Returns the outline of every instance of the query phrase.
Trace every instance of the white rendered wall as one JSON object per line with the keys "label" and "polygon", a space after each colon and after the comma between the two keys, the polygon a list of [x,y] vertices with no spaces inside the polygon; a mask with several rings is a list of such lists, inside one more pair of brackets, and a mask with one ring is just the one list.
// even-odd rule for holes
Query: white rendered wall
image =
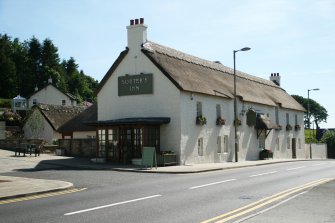
{"label": "white rendered wall", "polygon": [[[98,94],[98,120],[109,120],[125,118],[144,117],[170,117],[171,120],[169,124],[163,124],[160,129],[161,131],[161,150],[172,150],[176,152],[179,158],[180,152],[180,92],[161,72],[143,53],[138,50],[133,50],[136,52],[129,51],[129,52],[105,84]],[[153,94],[134,95],[126,96],[118,96],[118,78],[119,76],[139,74],[142,73],[153,73]]]}
{"label": "white rendered wall", "polygon": [[[29,107],[31,107],[35,104],[33,104],[33,100],[36,99],[37,101],[37,103],[49,104],[54,105],[62,105],[62,100],[65,100],[65,106],[72,106],[71,101],[69,97],[57,89],[53,86],[51,85],[49,85],[34,94],[29,98],[28,103]],[[74,104],[72,105],[76,106],[76,101],[73,101]]]}

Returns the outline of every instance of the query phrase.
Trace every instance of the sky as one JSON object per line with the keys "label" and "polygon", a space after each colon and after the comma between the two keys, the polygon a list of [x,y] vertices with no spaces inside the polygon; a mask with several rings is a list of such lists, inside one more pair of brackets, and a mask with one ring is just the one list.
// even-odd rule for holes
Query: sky
{"label": "sky", "polygon": [[196,0],[119,0],[0,0],[0,33],[8,35],[21,41],[28,40],[34,36],[42,42],[46,38],[51,39],[58,50],[61,59],[67,59],[73,57],[85,73],[100,81],[119,55],[127,45],[127,34],[126,27],[131,19],[144,18],[144,22],[148,27],[148,40],[155,42],[210,61],[219,61],[229,67],[233,67],[233,51],[246,47],[251,47],[251,51],[237,52],[236,57],[236,69],[268,80],[271,73],[279,73],[281,77],[281,86],[291,95],[299,95],[308,98],[308,89],[320,88],[320,91],[310,91],[310,98],[316,101],[326,109],[329,116],[326,123],[319,124],[323,128],[335,128],[335,0],[208,0],[204,1]]}

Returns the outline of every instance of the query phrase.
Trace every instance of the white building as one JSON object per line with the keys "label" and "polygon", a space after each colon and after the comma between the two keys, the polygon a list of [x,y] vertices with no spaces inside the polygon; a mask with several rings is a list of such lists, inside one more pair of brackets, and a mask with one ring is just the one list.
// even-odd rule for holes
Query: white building
{"label": "white building", "polygon": [[[99,154],[111,161],[118,162],[128,162],[133,158],[141,157],[143,146],[155,146],[157,151],[173,150],[176,154],[179,164],[223,162],[234,160],[235,143],[234,130],[234,107],[233,70],[219,63],[204,60],[158,44],[147,40],[147,26],[143,24],[143,19],[132,20],[127,28],[128,36],[128,47],[123,51],[104,77],[97,90],[98,106],[98,121],[90,124],[97,126],[97,138]],[[293,158],[298,157],[305,158],[303,122],[304,108],[279,86],[281,77],[277,74],[270,78],[275,79],[277,84],[272,81],[263,79],[237,71],[237,110],[241,124],[237,128],[238,142],[238,160],[258,160],[260,149],[272,149],[275,158]],[[207,124],[200,124],[204,116]],[[286,131],[286,126],[294,128]]]}
{"label": "white building", "polygon": [[[39,104],[32,107],[31,110],[24,123],[23,128],[25,139],[42,139],[50,144],[55,141],[69,135],[67,132],[61,132],[59,129],[65,124],[70,121],[78,115],[84,112],[85,107],[73,106],[68,106],[45,104]],[[70,132],[70,136],[73,137],[73,132]],[[96,134],[91,132],[91,136]]]}
{"label": "white building", "polygon": [[30,108],[33,106],[41,103],[42,104],[60,105],[67,106],[76,106],[77,104],[76,97],[69,93],[65,93],[60,90],[52,84],[52,82],[51,78],[49,78],[48,83],[44,88],[40,89],[35,88],[35,92],[31,95],[28,98],[28,107]]}

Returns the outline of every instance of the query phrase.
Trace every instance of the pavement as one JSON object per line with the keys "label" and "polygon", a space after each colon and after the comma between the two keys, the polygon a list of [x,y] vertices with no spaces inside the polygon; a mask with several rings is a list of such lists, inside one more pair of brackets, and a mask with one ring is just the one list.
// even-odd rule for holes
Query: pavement
{"label": "pavement", "polygon": [[34,155],[25,157],[21,156],[15,157],[13,151],[4,150],[0,149],[0,195],[0,200],[8,199],[42,193],[58,191],[72,188],[74,186],[72,183],[63,181],[27,178],[7,176],[1,175],[3,173],[22,171],[34,171],[59,168],[74,169],[126,171],[131,172],[154,173],[181,174],[196,173],[229,169],[265,165],[277,163],[301,161],[303,160],[281,159],[277,159],[250,161],[231,162],[203,164],[197,164],[178,166],[171,166],[147,168],[135,165],[118,165],[106,163],[96,163],[87,158],[61,156],[57,156],[54,154],[42,154],[36,157]]}

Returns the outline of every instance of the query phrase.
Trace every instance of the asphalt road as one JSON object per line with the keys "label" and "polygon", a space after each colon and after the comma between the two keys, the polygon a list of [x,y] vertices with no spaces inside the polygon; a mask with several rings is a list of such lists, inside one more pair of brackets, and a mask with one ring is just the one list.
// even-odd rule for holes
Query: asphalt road
{"label": "asphalt road", "polygon": [[0,222],[68,222],[72,223],[95,222],[204,222],[227,222],[238,222],[242,220],[246,222],[334,222],[335,198],[335,183],[329,179],[335,178],[335,161],[329,160],[322,161],[309,161],[275,164],[262,166],[184,175],[121,172],[61,169],[26,172],[11,172],[6,175],[62,180],[71,182],[77,187],[88,189],[79,192],[45,198],[0,205]]}

